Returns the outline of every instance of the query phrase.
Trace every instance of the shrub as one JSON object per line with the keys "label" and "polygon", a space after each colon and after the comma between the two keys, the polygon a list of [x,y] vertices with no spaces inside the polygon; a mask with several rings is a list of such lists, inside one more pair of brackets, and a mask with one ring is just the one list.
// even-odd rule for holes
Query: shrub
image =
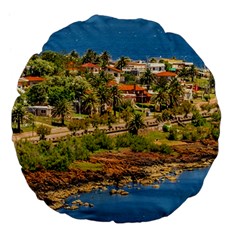
{"label": "shrub", "polygon": [[217,141],[219,139],[220,133],[220,129],[218,128],[213,128],[211,132],[212,138],[213,136],[213,139]]}
{"label": "shrub", "polygon": [[41,139],[38,143],[37,147],[40,154],[47,155],[49,154],[53,147],[53,145],[51,141],[42,140]]}
{"label": "shrub", "polygon": [[86,149],[87,149],[91,152],[92,152],[96,151],[100,149],[101,148],[97,145],[96,140],[93,135],[86,135],[82,137],[82,142]]}
{"label": "shrub", "polygon": [[171,140],[181,140],[183,139],[183,135],[181,130],[178,128],[174,126],[175,127],[173,127],[170,129],[168,139]]}
{"label": "shrub", "polygon": [[114,148],[115,147],[114,142],[115,141],[111,138],[105,133],[99,130],[97,130],[92,134],[94,135],[86,135],[82,137],[82,143],[86,148],[87,149],[92,152],[96,151],[100,149],[105,149],[110,150]]}
{"label": "shrub", "polygon": [[219,122],[221,119],[221,115],[220,111],[216,111],[218,112],[215,112],[211,115],[212,121]]}
{"label": "shrub", "polygon": [[195,111],[193,114],[192,119],[192,123],[195,127],[200,126],[204,126],[206,123],[206,119],[202,117],[202,115],[198,112],[200,111]]}
{"label": "shrub", "polygon": [[205,126],[200,126],[198,127],[197,128],[197,132],[199,136],[200,139],[205,139],[210,137],[211,133],[211,131],[209,127]]}
{"label": "shrub", "polygon": [[212,105],[208,103],[204,104],[200,106],[202,111],[206,111],[210,112],[211,108],[212,110]]}
{"label": "shrub", "polygon": [[170,110],[165,109],[165,110],[162,111],[162,119],[163,121],[167,121],[172,119],[172,114]]}
{"label": "shrub", "polygon": [[145,138],[141,136],[134,136],[133,138],[133,142],[132,142],[130,147],[133,152],[141,152],[146,151],[150,149],[150,142]]}
{"label": "shrub", "polygon": [[131,134],[127,133],[119,135],[117,135],[115,139],[116,144],[115,142],[117,148],[124,147],[130,147],[132,143],[133,139],[133,136]]}
{"label": "shrub", "polygon": [[149,145],[149,148],[150,152],[160,152],[160,146],[156,144],[152,143]]}
{"label": "shrub", "polygon": [[86,129],[87,127],[87,121],[84,119],[74,119],[70,121],[68,125],[68,129],[73,132],[73,135],[75,135],[78,130],[82,129]]}
{"label": "shrub", "polygon": [[44,140],[45,139],[45,135],[49,135],[51,132],[51,127],[47,126],[42,124],[43,125],[38,126],[36,130],[36,133],[39,135],[40,139],[40,140]]}
{"label": "shrub", "polygon": [[80,138],[75,137],[71,137],[67,140],[67,144],[71,145],[72,147],[72,148],[74,155],[74,160],[89,160],[90,156],[90,152],[89,151],[86,147],[82,142],[82,139]]}
{"label": "shrub", "polygon": [[199,139],[199,135],[197,131],[197,128],[191,125],[190,126],[188,125],[184,128],[183,133],[183,140],[193,141],[197,141]]}
{"label": "shrub", "polygon": [[164,124],[162,128],[163,132],[169,132],[171,128],[171,125],[169,124]]}
{"label": "shrub", "polygon": [[107,134],[101,131],[95,131],[93,135],[94,139],[95,139],[95,143],[99,146],[100,149],[105,149],[110,150],[114,148],[114,143],[113,139],[108,136]]}
{"label": "shrub", "polygon": [[27,141],[20,141],[15,144],[16,150],[16,151],[20,165],[21,165],[23,170],[35,171],[41,164],[41,158],[38,152],[37,146]]}
{"label": "shrub", "polygon": [[168,154],[172,153],[173,150],[172,149],[169,145],[165,144],[162,144],[159,146],[159,150],[161,153]]}
{"label": "shrub", "polygon": [[65,171],[67,170],[70,164],[70,162],[66,155],[62,155],[58,150],[57,148],[54,148],[53,152],[46,158],[44,164],[44,168],[48,170]]}

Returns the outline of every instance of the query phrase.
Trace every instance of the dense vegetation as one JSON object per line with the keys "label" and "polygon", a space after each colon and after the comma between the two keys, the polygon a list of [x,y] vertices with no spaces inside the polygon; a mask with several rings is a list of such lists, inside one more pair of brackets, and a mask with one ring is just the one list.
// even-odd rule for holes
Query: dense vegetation
{"label": "dense vegetation", "polygon": [[[194,66],[188,69],[184,68],[178,73],[178,77],[182,80],[193,83],[197,81],[201,89],[201,100],[207,103],[202,105],[200,110],[207,112],[215,111],[210,119],[204,118],[193,102],[183,100],[184,89],[178,78],[165,78],[159,79],[148,69],[140,77],[130,73],[122,73],[126,84],[138,84],[144,86],[147,91],[151,89],[154,93],[149,103],[137,103],[124,99],[123,95],[116,84],[109,84],[113,78],[103,70],[110,64],[110,54],[105,51],[101,55],[89,49],[83,56],[79,56],[77,52],[73,51],[69,54],[62,54],[49,51],[32,56],[21,76],[33,76],[44,77],[46,81],[30,86],[23,86],[19,96],[14,105],[12,113],[12,120],[15,132],[21,132],[21,128],[26,125],[29,131],[35,131],[39,136],[39,143],[35,144],[25,140],[15,142],[18,157],[23,170],[35,171],[41,169],[50,170],[67,171],[76,160],[88,161],[91,154],[101,150],[107,151],[128,148],[134,152],[157,152],[170,155],[173,151],[172,146],[165,143],[158,144],[147,135],[142,134],[142,130],[147,127],[145,120],[147,109],[156,112],[154,116],[159,123],[165,123],[162,130],[166,133],[163,141],[195,141],[207,138],[217,140],[219,136],[219,124],[221,117],[217,104],[212,104],[208,102],[212,88],[214,88],[214,80],[211,74],[210,79],[200,79]],[[66,125],[73,135],[54,143],[46,140],[46,135],[50,135],[52,128]],[[125,123],[128,133],[112,137],[101,131],[99,126],[107,126],[110,130],[115,123]],[[28,111],[28,106],[52,106],[51,117],[40,118]],[[81,70],[81,65],[86,63],[98,64],[102,69],[98,74],[93,74],[90,70]],[[171,125],[170,121],[178,115],[187,117],[191,115],[191,123]],[[130,60],[126,57],[121,57],[115,64],[115,68],[122,69]],[[80,130],[86,131],[90,128],[96,129],[93,133],[78,138],[75,134]],[[164,61],[166,69],[171,69],[170,64]],[[197,100],[200,96],[194,96]]]}
{"label": "dense vegetation", "polygon": [[[108,136],[105,132],[97,129],[92,134],[84,135],[83,137],[69,136],[55,144],[50,141],[40,140],[38,144],[35,144],[25,140],[16,141],[16,147],[18,158],[23,170],[35,171],[40,169],[51,170],[66,171],[73,162],[77,160],[86,161],[90,159],[90,155],[100,150],[118,150],[122,148],[129,148],[134,152],[157,152],[165,154],[170,154],[174,151],[171,146],[171,140],[194,141],[205,139],[212,139],[217,140],[219,136],[219,129],[216,121],[220,118],[220,113],[216,111],[208,121],[198,114],[194,117],[191,123],[182,126],[167,124],[163,125],[163,129],[167,134],[163,139],[167,140],[169,144],[164,143],[158,144],[148,136],[154,133],[150,131],[147,135],[143,134],[138,135],[129,133],[126,133],[112,137]],[[155,131],[156,134],[162,138],[159,131]]]}

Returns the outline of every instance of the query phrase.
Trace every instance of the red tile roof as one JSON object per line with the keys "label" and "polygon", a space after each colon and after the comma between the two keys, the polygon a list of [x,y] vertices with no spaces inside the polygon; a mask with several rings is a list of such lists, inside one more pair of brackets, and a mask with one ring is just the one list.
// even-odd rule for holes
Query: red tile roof
{"label": "red tile roof", "polygon": [[24,78],[31,82],[32,81],[44,81],[45,79],[46,78],[35,76],[28,76],[24,77]]}
{"label": "red tile roof", "polygon": [[135,85],[120,84],[122,85],[119,85],[119,90],[124,91],[133,91],[135,89],[137,91],[144,91],[146,90],[138,85],[133,86]]}
{"label": "red tile roof", "polygon": [[122,71],[114,67],[110,66],[107,66],[105,67],[116,72],[121,73]]}
{"label": "red tile roof", "polygon": [[144,93],[147,97],[151,97],[153,95],[151,94],[146,91],[144,91]]}
{"label": "red tile roof", "polygon": [[158,77],[175,77],[178,75],[176,74],[175,73],[166,71],[167,72],[160,72],[155,75]]}
{"label": "red tile roof", "polygon": [[140,66],[146,66],[146,63],[141,63],[131,62],[127,62],[127,65],[131,65]]}
{"label": "red tile roof", "polygon": [[109,86],[113,86],[117,85],[117,84],[116,80],[110,80],[107,85]]}
{"label": "red tile roof", "polygon": [[99,66],[92,63],[86,63],[84,64],[80,67],[87,68],[101,68]]}

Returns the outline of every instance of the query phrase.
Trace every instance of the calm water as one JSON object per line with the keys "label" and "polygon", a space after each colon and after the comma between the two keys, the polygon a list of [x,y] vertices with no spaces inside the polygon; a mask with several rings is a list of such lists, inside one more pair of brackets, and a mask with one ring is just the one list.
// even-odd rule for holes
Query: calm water
{"label": "calm water", "polygon": [[[160,188],[156,189],[151,186],[147,186],[132,184],[130,188],[126,187],[122,188],[130,193],[126,196],[114,195],[110,195],[109,192],[113,187],[109,187],[107,191],[96,190],[89,193],[81,194],[80,198],[82,202],[86,202],[93,203],[95,207],[91,208],[82,206],[76,210],[67,210],[63,208],[57,211],[61,213],[65,213],[74,218],[79,219],[85,219],[99,221],[131,222],[138,222],[155,220],[170,214],[175,210],[189,197],[196,195],[201,188],[205,177],[208,172],[209,168],[202,169],[198,169],[193,171],[186,171],[181,174],[175,183],[173,183],[167,180],[160,184]],[[65,201],[69,204],[74,200],[79,199],[78,196],[71,196]]]}

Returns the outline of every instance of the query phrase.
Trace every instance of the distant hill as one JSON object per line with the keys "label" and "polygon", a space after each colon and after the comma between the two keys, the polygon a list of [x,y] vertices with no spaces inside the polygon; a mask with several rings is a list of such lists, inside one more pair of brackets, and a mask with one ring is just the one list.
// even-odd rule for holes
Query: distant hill
{"label": "distant hill", "polygon": [[199,67],[203,67],[204,63],[201,59],[185,40],[179,35],[172,33],[165,33],[164,29],[159,24],[155,22],[142,19],[128,20],[124,20],[106,16],[94,15],[86,21],[82,21],[76,22],[52,34],[47,42],[43,47],[43,51],[50,50],[60,52],[70,52],[73,50],[77,51],[80,55],[84,54],[89,48],[99,53],[107,50],[115,61],[122,56],[127,56],[134,60],[145,60],[150,57],[157,57],[170,58],[174,57],[192,62]]}

